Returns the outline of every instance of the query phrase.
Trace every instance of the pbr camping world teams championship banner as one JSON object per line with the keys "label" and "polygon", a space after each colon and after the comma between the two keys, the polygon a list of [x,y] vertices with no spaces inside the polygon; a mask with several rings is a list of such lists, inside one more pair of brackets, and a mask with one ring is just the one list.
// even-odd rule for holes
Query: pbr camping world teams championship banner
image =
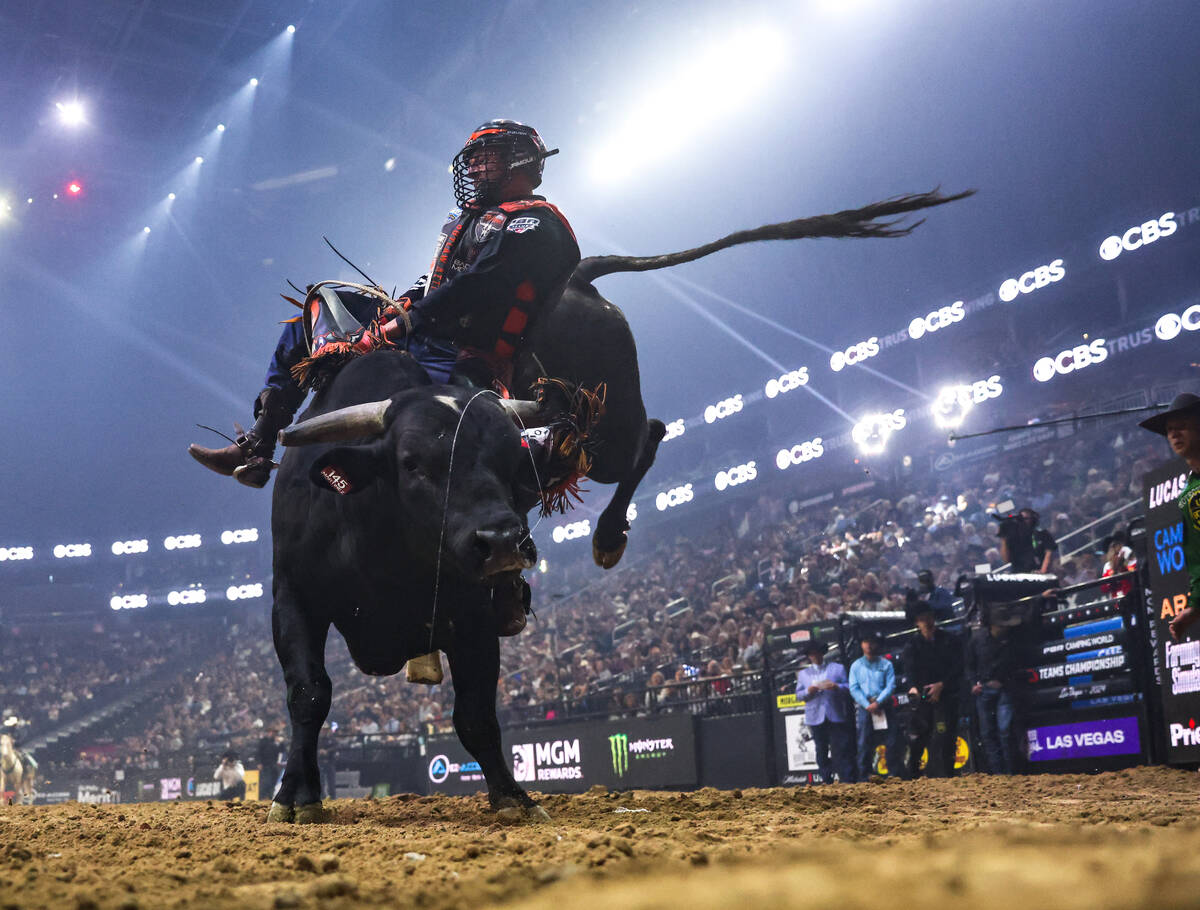
{"label": "pbr camping world teams championship banner", "polygon": [[1147,558],[1149,563],[1149,593],[1152,619],[1151,628],[1154,650],[1154,671],[1161,688],[1165,731],[1166,758],[1169,763],[1196,763],[1200,758],[1200,641],[1192,640],[1176,643],[1171,640],[1167,625],[1188,603],[1188,577],[1183,548],[1183,521],[1177,503],[1187,481],[1188,469],[1183,460],[1176,460],[1145,475],[1144,503],[1146,511]]}

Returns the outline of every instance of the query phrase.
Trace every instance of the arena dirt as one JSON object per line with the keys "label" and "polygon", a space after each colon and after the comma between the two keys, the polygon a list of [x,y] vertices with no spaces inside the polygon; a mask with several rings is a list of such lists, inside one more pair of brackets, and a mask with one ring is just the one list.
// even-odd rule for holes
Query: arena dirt
{"label": "arena dirt", "polygon": [[332,823],[316,826],[266,825],[266,804],[193,803],[0,808],[0,908],[346,908],[369,907],[474,908],[496,905],[549,910],[663,908],[894,907],[995,908],[1200,907],[1200,774],[1154,767],[1093,776],[990,778],[750,791],[588,793],[544,798],[551,824],[506,826],[484,810],[484,798],[402,797],[332,803]]}

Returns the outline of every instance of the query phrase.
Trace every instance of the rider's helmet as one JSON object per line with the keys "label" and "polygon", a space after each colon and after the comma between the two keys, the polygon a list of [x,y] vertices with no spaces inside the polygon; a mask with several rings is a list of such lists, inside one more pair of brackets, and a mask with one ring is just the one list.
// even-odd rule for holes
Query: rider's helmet
{"label": "rider's helmet", "polygon": [[533,127],[510,120],[491,120],[476,128],[452,162],[454,196],[459,206],[465,209],[479,210],[498,203],[501,189],[511,173],[525,171],[530,177],[534,187],[540,185],[544,159],[557,153],[559,149],[547,150],[546,145]]}

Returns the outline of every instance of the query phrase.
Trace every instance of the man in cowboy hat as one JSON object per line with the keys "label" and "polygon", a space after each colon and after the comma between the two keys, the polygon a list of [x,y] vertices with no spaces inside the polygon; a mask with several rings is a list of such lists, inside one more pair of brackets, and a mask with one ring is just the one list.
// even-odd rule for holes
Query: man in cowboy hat
{"label": "man in cowboy hat", "polygon": [[854,727],[845,669],[839,661],[825,662],[828,644],[811,638],[805,643],[804,652],[810,663],[797,673],[796,697],[805,703],[805,723],[812,732],[819,774],[823,783],[832,783],[835,770],[840,782],[850,783],[856,780],[853,750]]}
{"label": "man in cowboy hat", "polygon": [[1182,640],[1190,626],[1200,618],[1200,396],[1182,392],[1172,402],[1168,409],[1141,422],[1141,426],[1166,438],[1172,450],[1186,461],[1190,469],[1186,486],[1178,501],[1183,520],[1184,536],[1183,548],[1189,579],[1188,606],[1174,617],[1169,627],[1172,637],[1177,641]]}

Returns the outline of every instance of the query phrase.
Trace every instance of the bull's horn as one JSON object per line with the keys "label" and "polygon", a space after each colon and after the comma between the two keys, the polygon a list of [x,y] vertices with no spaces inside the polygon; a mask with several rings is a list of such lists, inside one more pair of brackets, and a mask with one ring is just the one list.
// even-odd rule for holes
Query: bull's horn
{"label": "bull's horn", "polygon": [[546,426],[551,416],[544,413],[538,402],[525,400],[507,399],[501,399],[499,403],[508,411],[515,421],[519,422],[524,428],[532,428]]}
{"label": "bull's horn", "polygon": [[311,418],[280,431],[278,441],[285,446],[294,446],[326,442],[341,442],[351,440],[378,437],[386,431],[389,423],[387,413],[391,403],[390,398],[379,401],[357,404]]}

